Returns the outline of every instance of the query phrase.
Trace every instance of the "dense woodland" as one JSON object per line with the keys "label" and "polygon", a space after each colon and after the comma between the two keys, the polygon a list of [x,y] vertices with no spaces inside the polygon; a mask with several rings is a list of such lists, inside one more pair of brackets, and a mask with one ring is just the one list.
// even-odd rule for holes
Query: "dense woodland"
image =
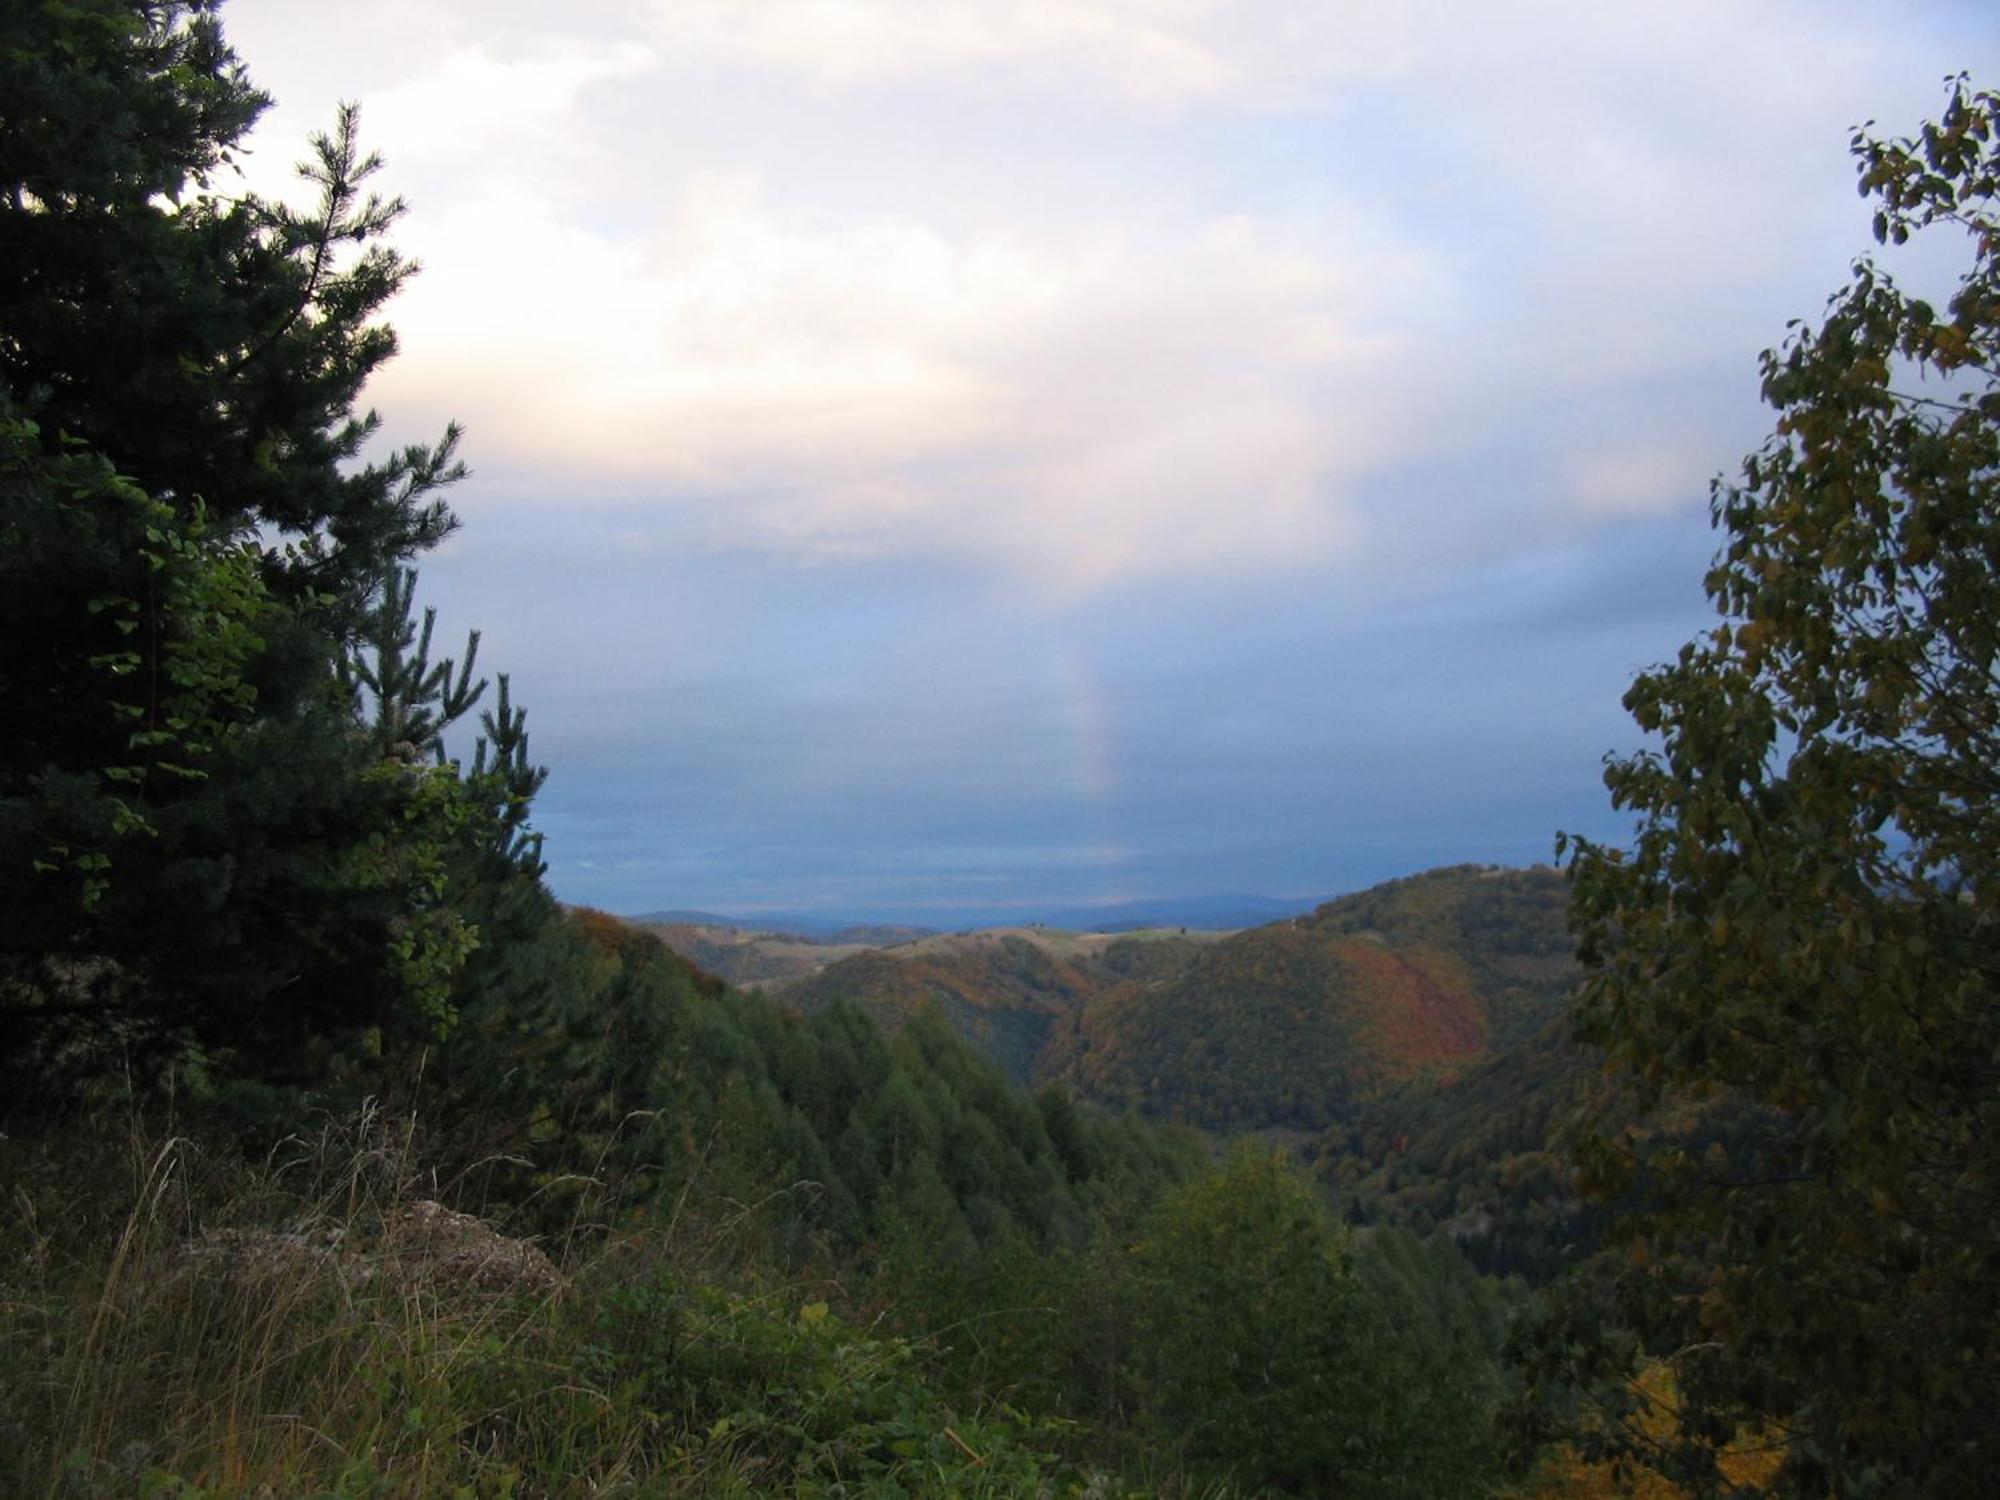
{"label": "dense woodland", "polygon": [[316,143],[303,207],[241,192],[230,156],[265,105],[205,3],[5,3],[0,68],[0,784],[0,1492],[28,1495],[1560,1495],[1980,1495],[2000,1470],[1993,880],[2000,554],[2000,159],[1994,98],[1956,82],[1940,120],[1909,141],[1854,140],[1878,241],[1970,231],[1972,267],[1940,310],[1862,261],[1825,322],[1764,357],[1778,433],[1716,497],[1718,628],[1636,683],[1626,703],[1659,747],[1608,769],[1633,848],[1566,842],[1567,871],[1435,871],[1218,941],[1158,933],[1071,948],[1031,934],[869,949],[768,994],[732,988],[633,923],[558,904],[545,883],[526,710],[421,608],[417,561],[451,529],[458,434],[384,455],[358,393],[396,346],[380,312],[408,273],[351,109]]}

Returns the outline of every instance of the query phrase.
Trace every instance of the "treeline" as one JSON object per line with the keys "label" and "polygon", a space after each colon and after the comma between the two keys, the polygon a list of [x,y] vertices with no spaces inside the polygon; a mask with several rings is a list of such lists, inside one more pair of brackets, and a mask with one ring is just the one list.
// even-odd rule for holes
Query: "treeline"
{"label": "treeline", "polygon": [[[612,1193],[620,1208],[661,1215],[678,1205],[761,1204],[754,1221],[781,1262],[871,1252],[899,1235],[919,1235],[930,1258],[945,1262],[1004,1239],[1044,1248],[1082,1244],[1103,1209],[1150,1200],[1203,1163],[1198,1143],[1074,1106],[1056,1090],[1032,1099],[956,1038],[935,1012],[920,1013],[891,1039],[856,1008],[838,1004],[810,1014],[715,982],[645,932],[592,911],[550,917],[532,943],[517,942],[471,973],[455,1033],[428,1048],[408,1103],[438,1122],[429,1149],[515,1201],[533,1201],[544,1223],[559,1223],[575,1196]],[[533,1153],[534,1169],[493,1163],[494,1153]]]}

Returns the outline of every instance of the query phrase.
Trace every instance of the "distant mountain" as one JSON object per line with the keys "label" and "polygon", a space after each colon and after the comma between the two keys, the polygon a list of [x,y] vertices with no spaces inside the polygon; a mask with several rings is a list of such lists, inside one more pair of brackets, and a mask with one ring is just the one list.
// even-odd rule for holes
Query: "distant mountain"
{"label": "distant mountain", "polygon": [[854,924],[838,929],[823,941],[836,945],[857,945],[869,947],[890,947],[917,941],[937,935],[937,928],[891,923]]}
{"label": "distant mountain", "polygon": [[743,928],[748,925],[740,920],[714,913],[696,910],[668,910],[639,914],[622,915],[621,920],[636,925],[680,925],[723,928]]}
{"label": "distant mountain", "polygon": [[806,942],[876,946],[884,946],[931,934],[937,928],[890,922],[868,922],[849,916],[817,916],[794,913],[775,913],[736,917],[698,910],[668,910],[629,916],[622,919],[643,927],[687,927],[795,938]]}
{"label": "distant mountain", "polygon": [[652,934],[674,952],[714,977],[743,988],[768,988],[796,980],[863,949],[865,945],[835,945],[794,934],[750,931],[730,926],[626,918],[634,926]]}
{"label": "distant mountain", "polygon": [[667,910],[628,916],[624,919],[640,925],[685,925],[787,935],[818,942],[868,942],[879,947],[942,931],[971,932],[999,928],[1043,927],[1076,932],[1126,932],[1158,927],[1231,930],[1260,925],[1314,910],[1319,898],[1279,898],[1250,894],[1218,894],[1032,908],[1008,908],[860,913],[766,912],[736,916],[698,910]]}
{"label": "distant mountain", "polygon": [[[733,984],[771,989],[787,987],[869,949],[897,949],[947,936],[933,927],[897,922],[861,922],[850,917],[776,913],[738,918],[699,910],[667,910],[623,919],[657,934],[668,946],[705,970]],[[1256,896],[1226,895],[1043,910],[1030,919],[1005,914],[991,926],[960,928],[955,937],[975,937],[1010,931],[1044,944],[1067,942],[1072,934],[1125,935],[1161,930],[1211,935],[1310,909],[1309,904]],[[898,995],[882,997],[883,1016],[901,1018],[909,1010],[907,989],[890,986]],[[974,974],[962,983],[981,994],[991,987],[991,977]],[[948,982],[937,991],[942,1001],[955,992]]]}
{"label": "distant mountain", "polygon": [[1047,927],[1082,932],[1116,933],[1156,928],[1181,927],[1206,931],[1231,930],[1258,926],[1314,910],[1316,899],[1290,899],[1238,894],[1143,900],[1053,909],[1035,913],[1034,920]]}
{"label": "distant mountain", "polygon": [[820,935],[735,924],[724,918],[701,912],[666,913],[623,920],[656,936],[673,951],[714,976],[741,987],[774,990],[810,976],[831,965],[865,951],[912,942],[932,935],[928,929],[892,925],[845,927]]}

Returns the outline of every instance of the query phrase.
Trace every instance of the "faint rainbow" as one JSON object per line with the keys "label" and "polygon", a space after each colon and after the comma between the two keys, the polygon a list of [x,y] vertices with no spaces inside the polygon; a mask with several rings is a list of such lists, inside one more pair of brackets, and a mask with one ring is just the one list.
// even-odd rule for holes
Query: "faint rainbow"
{"label": "faint rainbow", "polygon": [[[1057,655],[1055,676],[1068,735],[1069,780],[1081,813],[1080,840],[1094,864],[1108,872],[1119,870],[1129,858],[1129,850],[1113,836],[1111,825],[1119,781],[1111,701],[1091,660],[1081,649],[1067,645]],[[1106,890],[1105,900],[1125,899],[1123,890]]]}

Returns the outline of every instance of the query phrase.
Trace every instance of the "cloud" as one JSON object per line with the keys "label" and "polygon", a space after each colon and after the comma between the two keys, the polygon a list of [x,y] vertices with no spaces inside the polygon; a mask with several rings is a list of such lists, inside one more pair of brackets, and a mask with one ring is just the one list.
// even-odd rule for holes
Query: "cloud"
{"label": "cloud", "polygon": [[658,62],[652,50],[631,40],[603,47],[566,39],[541,45],[532,56],[506,57],[484,47],[450,53],[434,68],[370,98],[365,112],[372,138],[393,142],[398,159],[423,171],[492,161],[492,153],[504,152],[518,171],[519,154],[559,138],[585,91],[598,84],[647,72]]}
{"label": "cloud", "polygon": [[[455,174],[530,171],[536,163],[574,162],[577,113],[596,89],[652,70],[659,61],[638,36],[597,37],[574,11],[561,34],[548,29],[548,14],[493,0],[474,8],[451,0],[349,0],[337,10],[266,0],[261,4],[232,6],[225,15],[228,37],[275,102],[256,132],[247,166],[250,185],[263,192],[285,192],[294,185],[290,165],[305,154],[306,136],[331,124],[337,100],[361,102],[365,143],[383,149],[399,186],[420,180],[428,191],[448,187]],[[356,38],[390,38],[395,45],[356,45]]]}
{"label": "cloud", "polygon": [[1866,235],[1843,148],[1856,119],[1903,129],[1936,110],[1939,76],[1992,51],[1993,21],[1979,6],[1557,0],[1514,6],[1324,0],[491,0],[256,0],[224,15],[253,75],[282,101],[261,133],[258,169],[287,166],[348,97],[414,209],[395,239],[427,268],[391,310],[405,350],[369,391],[399,441],[463,416],[476,477],[456,497],[470,524],[426,562],[425,589],[447,619],[482,625],[557,773],[537,807],[564,894],[637,910],[729,899],[893,906],[1103,896],[1123,887],[1329,890],[1451,858],[1545,858],[1552,827],[1623,837],[1599,789],[1600,753],[1637,735],[1615,705],[1631,674],[1703,627],[1704,485],[1769,427],[1756,401],[1755,350],[1816,309]]}
{"label": "cloud", "polygon": [[[1705,477],[1718,451],[1708,413],[1683,394],[1750,360],[1745,321],[1772,333],[1801,301],[1781,292],[1802,263],[1841,265],[1815,227],[1845,189],[1839,121],[1892,46],[1862,11],[1686,4],[1396,7],[1190,0],[664,0],[646,7],[599,4],[565,15],[560,36],[538,10],[419,3],[411,23],[441,44],[382,60],[365,119],[418,208],[398,237],[428,268],[393,310],[406,352],[371,393],[399,426],[465,418],[482,472],[571,503],[650,492],[689,548],[759,548],[803,560],[945,555],[981,560],[1060,601],[1133,577],[1382,563],[1418,466],[1469,468],[1474,488],[1419,500],[1436,516],[1478,513],[1467,547],[1521,545],[1523,507],[1562,527],[1673,504],[1678,454]],[[1565,453],[1512,435],[1556,406],[1640,389],[1675,404]]]}
{"label": "cloud", "polygon": [[919,223],[790,227],[771,216],[751,180],[697,173],[651,241],[609,236],[569,222],[557,204],[517,192],[465,201],[411,236],[434,273],[406,296],[397,313],[407,341],[434,352],[403,367],[404,393],[427,405],[456,400],[506,457],[575,473],[753,490],[819,475],[833,482],[881,462],[933,451],[971,428],[992,393],[952,348],[955,337],[1021,315],[1051,294],[1045,272],[1002,242],[953,247]]}
{"label": "cloud", "polygon": [[1218,7],[1211,3],[1134,3],[1128,0],[936,0],[914,5],[891,0],[769,0],[753,6],[726,0],[659,0],[649,9],[653,34],[680,54],[741,65],[779,67],[832,86],[863,86],[908,76],[1011,67],[1109,83],[1132,101],[1168,105],[1221,92],[1232,81],[1232,66],[1207,33]]}
{"label": "cloud", "polygon": [[1018,237],[955,238],[918,221],[822,221],[782,212],[749,177],[695,174],[645,241],[593,233],[566,221],[558,205],[514,193],[465,201],[413,228],[410,241],[430,270],[397,307],[406,346],[429,351],[383,377],[382,400],[401,409],[464,416],[487,460],[715,497],[695,520],[712,545],[764,546],[822,556],[938,551],[997,556],[1058,590],[1072,591],[1119,575],[1306,559],[1339,542],[1343,497],[1390,450],[1398,424],[1398,334],[1372,312],[1381,298],[1424,304],[1437,267],[1359,220],[1260,221],[1243,215]]}
{"label": "cloud", "polygon": [[[1610,9],[1590,0],[1546,0],[1531,6],[1468,7],[1459,0],[1418,0],[1393,6],[1346,0],[1303,6],[1292,0],[759,0],[650,0],[642,25],[661,50],[691,66],[783,71],[826,89],[855,92],[948,79],[953,90],[1049,86],[1153,113],[1203,107],[1243,110],[1334,108],[1377,98],[1384,87],[1412,93],[1430,117],[1497,118],[1526,131],[1525,146],[1540,144],[1535,123],[1669,112],[1695,76],[1704,95],[1769,99],[1774,116],[1866,74],[1882,40],[1864,34],[1860,7],[1777,3],[1749,12],[1728,0],[1643,0]],[[1797,66],[1801,33],[1812,32],[1812,66]]]}

